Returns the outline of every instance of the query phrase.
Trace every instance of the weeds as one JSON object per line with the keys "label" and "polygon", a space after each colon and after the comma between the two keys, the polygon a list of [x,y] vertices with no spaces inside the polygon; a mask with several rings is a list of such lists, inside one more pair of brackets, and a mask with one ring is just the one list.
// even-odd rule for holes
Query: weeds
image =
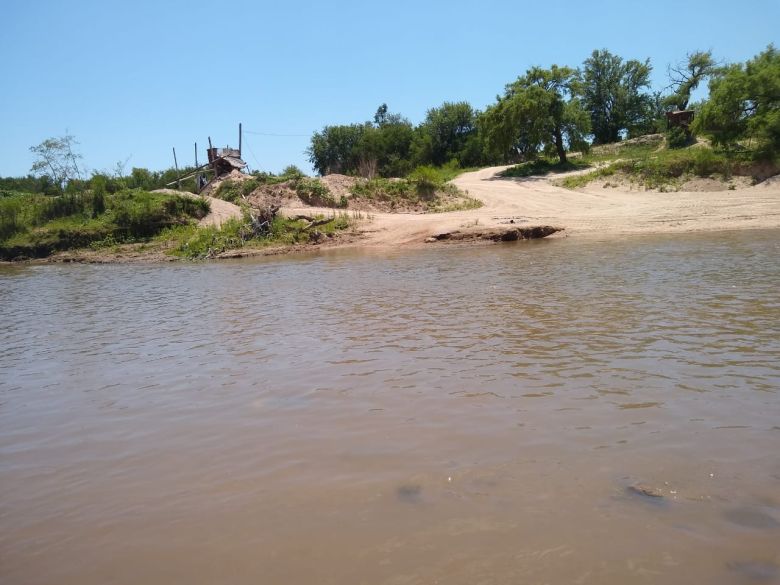
{"label": "weeds", "polygon": [[376,178],[357,182],[351,190],[354,197],[386,205],[392,210],[414,208],[433,213],[470,209],[481,207],[481,202],[467,196],[448,181],[447,177],[456,175],[455,166],[439,168],[424,166],[416,169],[405,179]]}
{"label": "weeds", "polygon": [[553,173],[560,173],[588,168],[590,164],[580,159],[568,160],[564,163],[547,159],[538,159],[536,160],[523,163],[511,167],[500,173],[501,177],[518,177],[541,176]]}
{"label": "weeds", "polygon": [[203,200],[187,197],[127,190],[112,194],[86,192],[53,197],[23,193],[0,198],[0,258],[11,259],[22,256],[31,257],[44,257],[55,251],[101,244],[109,246],[154,236],[166,227],[183,224],[205,216],[209,210],[209,204]]}
{"label": "weeds", "polygon": [[[157,236],[156,241],[168,249],[168,254],[187,259],[204,259],[213,258],[229,250],[245,248],[261,248],[271,246],[303,244],[316,242],[325,237],[332,237],[338,232],[350,227],[352,222],[346,213],[339,213],[313,228],[310,222],[278,216],[271,222],[268,232],[260,236],[255,235],[247,218],[229,220],[220,227],[199,227],[192,225],[174,227],[165,230]],[[316,220],[325,220],[324,216],[316,216]]]}
{"label": "weeds", "polygon": [[562,180],[560,184],[569,189],[580,188],[595,180],[615,175],[619,173],[629,180],[649,189],[675,190],[687,177],[709,177],[716,176],[728,181],[734,174],[751,174],[756,166],[748,155],[729,154],[700,146],[698,147],[664,150],[648,152],[646,150],[634,151],[634,156],[615,160],[609,165],[587,174],[569,177]]}

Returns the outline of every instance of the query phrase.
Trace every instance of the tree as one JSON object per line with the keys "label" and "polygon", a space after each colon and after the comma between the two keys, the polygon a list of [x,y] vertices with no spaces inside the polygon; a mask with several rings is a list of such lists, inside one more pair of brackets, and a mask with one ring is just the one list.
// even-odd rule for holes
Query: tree
{"label": "tree", "polygon": [[445,102],[439,107],[429,109],[423,122],[418,129],[415,139],[415,152],[418,164],[427,164],[442,165],[455,158],[463,167],[474,163],[473,159],[478,155],[478,144],[476,140],[476,127],[477,113],[468,102]]}
{"label": "tree", "polygon": [[371,124],[352,124],[350,125],[342,125],[326,126],[321,132],[317,132],[312,136],[310,146],[306,152],[316,171],[322,175],[333,173],[345,173],[357,170],[360,154],[358,146],[364,133]]}
{"label": "tree", "polygon": [[74,147],[79,144],[72,135],[66,134],[61,137],[54,137],[46,139],[37,146],[33,146],[29,149],[36,157],[30,171],[36,176],[48,176],[62,191],[70,180],[77,178],[81,179],[82,173],[78,163],[83,157],[74,151]]}
{"label": "tree", "polygon": [[316,171],[320,174],[336,173],[355,174],[371,179],[378,174],[385,177],[406,175],[412,168],[410,151],[414,133],[413,125],[400,114],[389,112],[386,104],[382,104],[377,110],[373,122],[338,126],[328,126],[313,135],[307,153]]}
{"label": "tree", "polygon": [[566,147],[586,148],[585,136],[590,130],[588,114],[583,108],[577,94],[579,87],[577,70],[554,65],[549,69],[534,67],[512,84],[508,85],[504,97],[499,97],[497,103],[489,108],[482,117],[480,123],[484,130],[488,151],[500,157],[510,159],[518,153],[532,156],[541,150],[549,154],[555,154],[561,163],[567,162]]}
{"label": "tree", "polygon": [[414,129],[411,123],[399,113],[390,113],[387,104],[383,103],[377,110],[374,119],[374,127],[367,128],[360,142],[359,149],[361,156],[361,167],[359,175],[370,177],[376,174],[386,177],[406,176],[412,169],[410,157],[410,150],[414,135]]}
{"label": "tree", "polygon": [[670,87],[672,94],[665,99],[665,103],[668,107],[683,111],[688,108],[692,92],[697,89],[701,82],[715,72],[717,65],[710,51],[697,51],[686,56],[686,61],[669,67],[667,71],[670,81]]}
{"label": "tree", "polygon": [[590,57],[585,60],[581,78],[583,86],[583,98],[584,104],[590,115],[594,142],[598,144],[617,142],[624,131],[630,132],[646,123],[651,97],[641,91],[650,85],[649,76],[652,69],[649,60],[642,62],[635,60],[626,61],[605,49],[594,50]]}
{"label": "tree", "polygon": [[711,134],[714,143],[729,148],[741,140],[751,138],[757,140],[759,149],[770,155],[776,155],[780,150],[780,52],[771,44],[766,50],[744,64],[735,64],[722,69],[710,78],[710,98],[703,106],[694,123],[696,129]]}

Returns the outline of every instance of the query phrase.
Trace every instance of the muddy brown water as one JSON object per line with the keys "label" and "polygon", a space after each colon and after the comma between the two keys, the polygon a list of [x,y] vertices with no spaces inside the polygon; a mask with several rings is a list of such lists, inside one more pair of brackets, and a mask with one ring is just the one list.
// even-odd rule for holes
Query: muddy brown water
{"label": "muddy brown water", "polygon": [[322,583],[326,584],[521,583],[777,583],[780,570],[780,233],[771,231],[603,240],[563,239],[464,249],[429,249],[406,252],[337,252],[316,256],[222,263],[133,266],[0,266],[0,581],[5,584]]}

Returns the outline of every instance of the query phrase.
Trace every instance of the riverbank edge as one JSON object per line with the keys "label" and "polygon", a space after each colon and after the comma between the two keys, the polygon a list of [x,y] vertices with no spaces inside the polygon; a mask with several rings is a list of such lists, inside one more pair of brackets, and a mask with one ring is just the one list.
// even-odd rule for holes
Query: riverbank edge
{"label": "riverbank edge", "polygon": [[[84,248],[59,252],[44,258],[23,258],[7,261],[0,261],[0,265],[94,264],[137,264],[196,263],[206,261],[232,260],[246,258],[292,255],[330,250],[367,247],[376,248],[383,247],[368,243],[367,231],[360,231],[347,234],[341,234],[325,242],[262,247],[235,248],[206,259],[192,259],[169,255],[159,248],[150,250],[134,250],[144,244],[128,244],[121,246],[119,251],[95,250]],[[561,235],[566,228],[549,226],[525,226],[506,228],[462,229],[436,233],[421,241],[414,242],[385,247],[401,247],[409,249],[427,247],[473,247],[547,238]]]}

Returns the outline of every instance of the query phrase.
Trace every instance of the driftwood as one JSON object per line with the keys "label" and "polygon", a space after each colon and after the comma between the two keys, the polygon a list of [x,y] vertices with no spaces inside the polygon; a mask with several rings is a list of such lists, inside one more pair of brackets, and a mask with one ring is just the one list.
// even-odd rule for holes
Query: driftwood
{"label": "driftwood", "polygon": [[[280,206],[276,205],[270,205],[268,206],[254,209],[249,215],[249,228],[251,233],[247,235],[246,239],[267,235],[270,231],[271,225],[280,210]],[[242,237],[246,236],[242,233]]]}
{"label": "driftwood", "polygon": [[317,218],[307,215],[298,214],[292,218],[296,220],[306,221],[308,223],[303,228],[304,230],[308,230],[312,228],[327,224],[334,220],[336,218]]}

